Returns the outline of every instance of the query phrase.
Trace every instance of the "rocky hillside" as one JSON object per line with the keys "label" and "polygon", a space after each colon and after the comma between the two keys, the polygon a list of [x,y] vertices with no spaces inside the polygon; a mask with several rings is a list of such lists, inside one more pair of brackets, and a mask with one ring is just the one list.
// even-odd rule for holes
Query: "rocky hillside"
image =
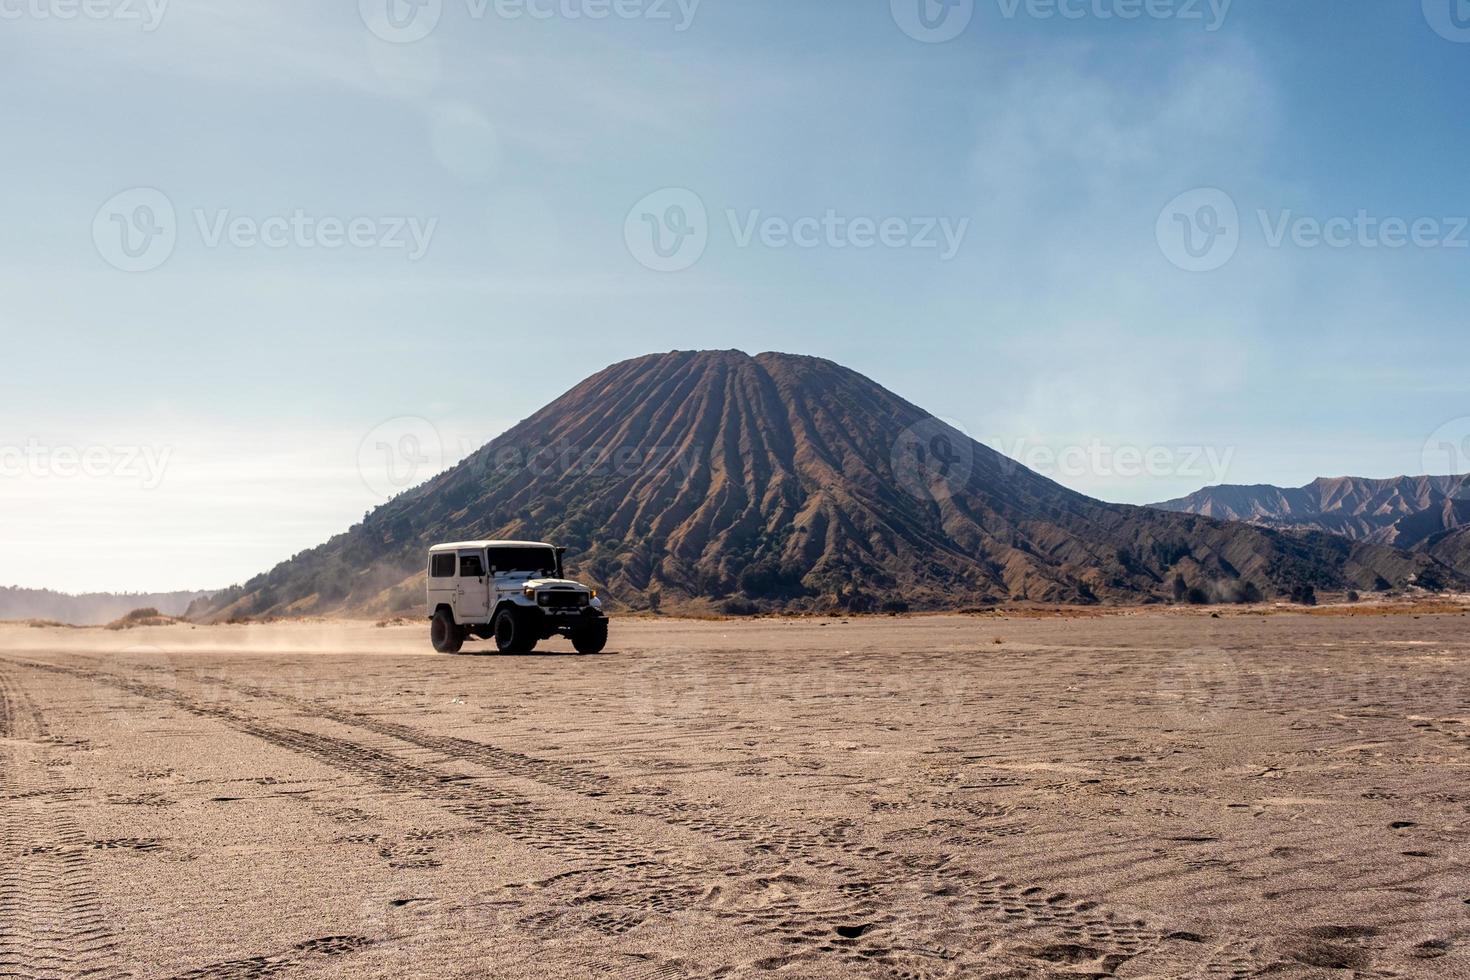
{"label": "rocky hillside", "polygon": [[415,611],[421,608],[424,552],[432,542],[493,537],[543,539],[570,546],[569,571],[599,585],[615,607],[680,610],[956,608],[1009,600],[1060,602],[1139,601],[1171,596],[1177,577],[1218,597],[1238,596],[1247,586],[1271,596],[1305,583],[1325,589],[1440,581],[1448,574],[1433,558],[1320,533],[1290,533],[1200,516],[1107,504],[1065,489],[949,428],[867,378],[831,362],[811,357],[724,351],[656,354],[616,364],[586,380],[442,475],[371,512],[362,524],[193,610],[202,617]]}
{"label": "rocky hillside", "polygon": [[1231,520],[1248,521],[1272,527],[1320,530],[1402,549],[1432,551],[1448,533],[1470,525],[1470,476],[1423,476],[1376,480],[1349,477],[1316,480],[1301,489],[1270,486],[1222,486],[1203,489],[1187,497],[1158,504],[1158,508]]}

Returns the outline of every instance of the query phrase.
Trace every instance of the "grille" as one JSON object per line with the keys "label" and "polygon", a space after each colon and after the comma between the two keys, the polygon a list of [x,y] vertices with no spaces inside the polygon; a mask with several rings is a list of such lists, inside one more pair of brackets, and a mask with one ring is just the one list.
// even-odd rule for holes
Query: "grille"
{"label": "grille", "polygon": [[562,591],[539,592],[537,596],[538,605],[554,608],[580,608],[587,604],[588,598],[586,593],[575,591],[568,590]]}

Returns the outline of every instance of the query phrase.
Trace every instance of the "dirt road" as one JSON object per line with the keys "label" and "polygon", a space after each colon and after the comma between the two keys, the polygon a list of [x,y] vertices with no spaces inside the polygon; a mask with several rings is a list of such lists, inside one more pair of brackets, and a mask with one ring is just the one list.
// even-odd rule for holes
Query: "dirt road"
{"label": "dirt road", "polygon": [[1470,970],[1470,621],[1461,616],[1331,617],[1152,614],[1037,620],[968,617],[744,623],[622,622],[604,656],[440,656],[429,653],[424,629],[325,624],[106,631],[0,627],[0,976],[25,978],[620,977],[636,980],[731,977],[1462,977]]}

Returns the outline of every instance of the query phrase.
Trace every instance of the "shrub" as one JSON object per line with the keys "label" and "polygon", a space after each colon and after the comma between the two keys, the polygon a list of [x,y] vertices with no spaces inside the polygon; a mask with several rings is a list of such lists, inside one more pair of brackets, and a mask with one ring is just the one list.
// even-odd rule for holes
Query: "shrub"
{"label": "shrub", "polygon": [[771,559],[747,567],[738,578],[740,590],[749,597],[779,599],[799,597],[804,594],[801,571],[796,568],[784,568]]}
{"label": "shrub", "polygon": [[759,608],[753,603],[743,599],[731,598],[721,604],[720,609],[724,614],[732,616],[754,616],[760,612]]}
{"label": "shrub", "polygon": [[1316,606],[1318,601],[1314,586],[1309,585],[1300,585],[1293,588],[1290,595],[1291,601],[1295,603],[1307,606]]}
{"label": "shrub", "polygon": [[1435,571],[1426,569],[1418,574],[1415,584],[1419,587],[1429,592],[1436,593],[1444,591],[1446,586]]}

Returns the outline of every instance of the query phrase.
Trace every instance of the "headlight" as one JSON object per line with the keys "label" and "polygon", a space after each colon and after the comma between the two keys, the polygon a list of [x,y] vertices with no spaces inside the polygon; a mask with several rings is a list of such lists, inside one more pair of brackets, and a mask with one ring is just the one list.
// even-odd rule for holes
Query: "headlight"
{"label": "headlight", "polygon": [[536,594],[534,589],[530,587],[525,587],[523,590],[523,595],[529,599],[534,599]]}

